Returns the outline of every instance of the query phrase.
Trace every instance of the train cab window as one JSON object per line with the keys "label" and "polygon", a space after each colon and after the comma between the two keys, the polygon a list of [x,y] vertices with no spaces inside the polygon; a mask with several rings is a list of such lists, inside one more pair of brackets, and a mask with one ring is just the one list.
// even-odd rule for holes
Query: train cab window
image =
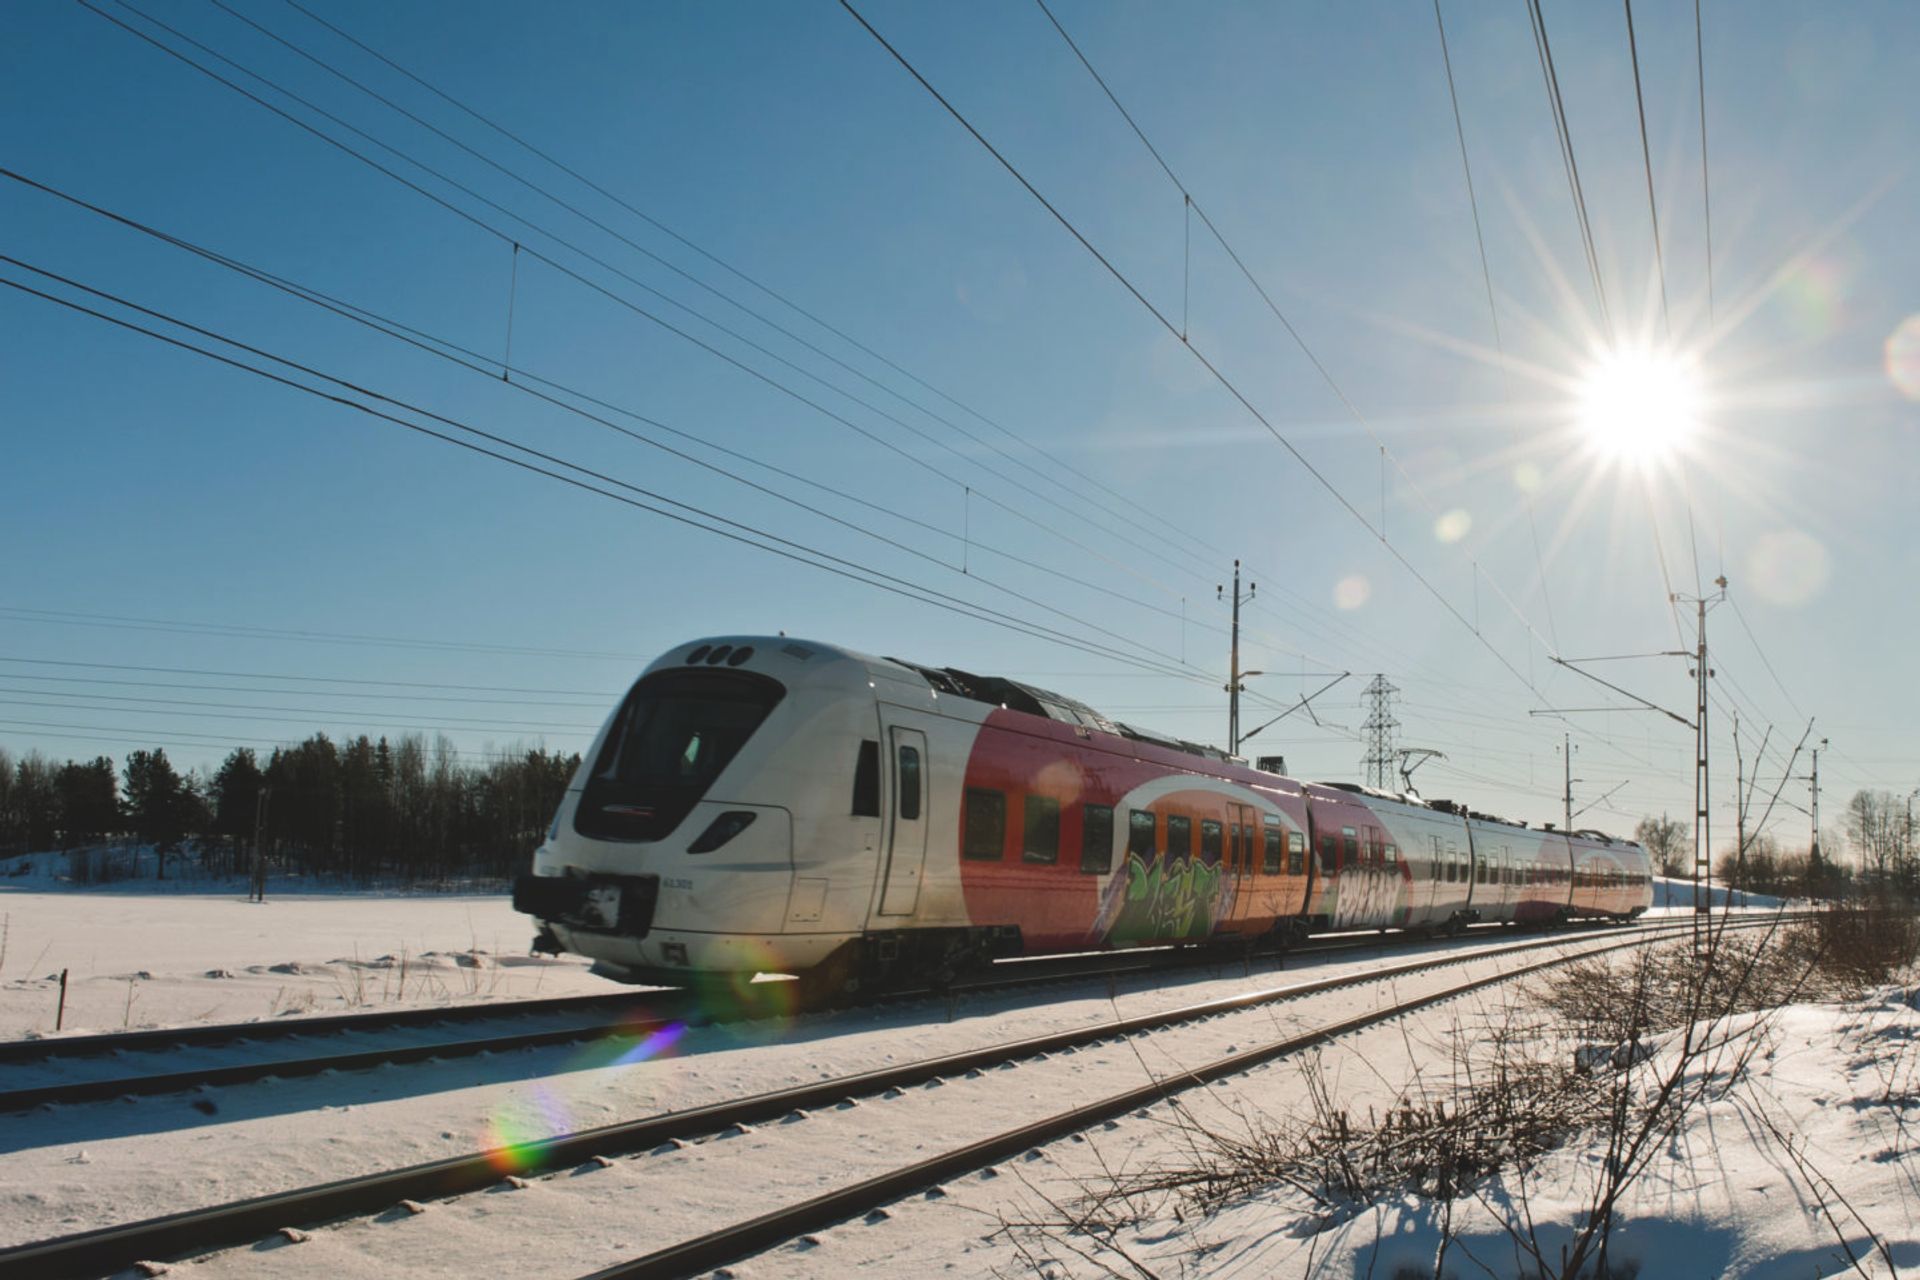
{"label": "train cab window", "polygon": [[1201,823],[1201,855],[1203,862],[1219,863],[1222,855],[1222,823],[1211,819],[1203,819]]}
{"label": "train cab window", "polygon": [[1306,841],[1303,833],[1296,831],[1288,832],[1288,873],[1292,875],[1300,875],[1305,873],[1305,863]]}
{"label": "train cab window", "polygon": [[898,798],[897,815],[900,820],[916,821],[920,818],[922,790],[920,753],[915,747],[901,746],[898,750],[897,773]]}
{"label": "train cab window", "polygon": [[1283,869],[1283,834],[1276,823],[1270,823],[1263,828],[1264,845],[1262,870],[1266,874],[1280,874]]}
{"label": "train cab window", "polygon": [[1326,874],[1332,874],[1338,869],[1338,838],[1330,832],[1322,835],[1320,843],[1321,870]]}
{"label": "train cab window", "polygon": [[1156,815],[1150,811],[1135,809],[1129,812],[1128,843],[1128,853],[1146,862],[1152,862],[1156,855]]}
{"label": "train cab window", "polygon": [[879,817],[880,813],[879,745],[876,740],[863,740],[859,745],[853,788],[851,811],[853,816]]}
{"label": "train cab window", "polygon": [[1002,857],[1005,834],[1006,798],[1001,791],[981,788],[968,788],[965,793],[963,839],[963,856],[969,859],[999,861]]}
{"label": "train cab window", "polygon": [[1023,862],[1050,865],[1058,862],[1060,839],[1060,804],[1056,798],[1029,794],[1024,800],[1024,823]]}
{"label": "train cab window", "polygon": [[1345,864],[1351,866],[1357,864],[1359,859],[1360,849],[1358,834],[1354,827],[1342,827],[1342,836],[1344,847],[1344,858]]}
{"label": "train cab window", "polygon": [[1175,858],[1190,858],[1192,853],[1192,823],[1190,818],[1182,815],[1168,815],[1166,822],[1166,851],[1169,861]]}
{"label": "train cab window", "polygon": [[1111,870],[1113,847],[1113,828],[1114,812],[1111,806],[1089,804],[1084,807],[1082,822],[1082,845],[1080,871],[1087,874],[1105,874]]}

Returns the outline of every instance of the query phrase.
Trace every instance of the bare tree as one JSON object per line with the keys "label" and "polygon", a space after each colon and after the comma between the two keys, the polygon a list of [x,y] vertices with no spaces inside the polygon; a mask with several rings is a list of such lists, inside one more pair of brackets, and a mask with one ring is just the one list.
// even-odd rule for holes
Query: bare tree
{"label": "bare tree", "polygon": [[1643,847],[1662,875],[1679,876],[1689,874],[1692,855],[1692,826],[1670,819],[1664,812],[1658,819],[1650,818],[1641,820],[1635,828],[1634,837]]}

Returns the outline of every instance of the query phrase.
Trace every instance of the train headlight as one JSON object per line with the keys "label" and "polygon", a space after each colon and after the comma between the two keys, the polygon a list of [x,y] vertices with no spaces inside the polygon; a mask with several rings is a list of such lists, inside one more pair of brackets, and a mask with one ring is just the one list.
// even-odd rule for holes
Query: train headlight
{"label": "train headlight", "polygon": [[734,838],[752,824],[758,815],[752,811],[737,810],[721,813],[688,848],[687,853],[700,854],[716,850]]}

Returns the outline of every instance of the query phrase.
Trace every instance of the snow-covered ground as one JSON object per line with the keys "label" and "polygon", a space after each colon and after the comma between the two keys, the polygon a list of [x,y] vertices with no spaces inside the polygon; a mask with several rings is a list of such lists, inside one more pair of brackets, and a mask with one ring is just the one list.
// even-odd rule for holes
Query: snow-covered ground
{"label": "snow-covered ground", "polygon": [[530,958],[531,925],[503,895],[391,895],[270,891],[264,903],[249,902],[243,889],[196,893],[108,891],[64,888],[21,889],[24,879],[0,882],[0,1039],[54,1032],[62,969],[69,972],[64,1028],[69,1033],[206,1022],[238,1022],[285,1016],[543,996],[608,993],[618,988],[589,974],[579,958]]}
{"label": "snow-covered ground", "polygon": [[[1470,944],[1443,942],[1289,963],[1284,970],[1214,976],[1203,970],[1122,981],[1110,1000],[1105,982],[972,996],[814,1017],[694,1027],[636,1053],[629,1044],[564,1047],[214,1089],[188,1096],[45,1109],[0,1123],[0,1246],[653,1114],[1046,1031],[1103,1024],[1115,1018],[1271,985],[1372,968],[1425,951],[1457,952]],[[870,1101],[811,1127],[802,1146],[759,1138],[745,1165],[719,1162],[726,1144],[676,1167],[621,1161],[623,1173],[646,1181],[666,1175],[717,1223],[739,1203],[733,1189],[778,1167],[806,1185],[912,1151],[935,1118],[959,1141],[1070,1096],[1113,1091],[1197,1055],[1388,996],[1383,985],[1344,993],[1101,1047],[890,1101]],[[517,1217],[507,1239],[480,1240],[480,1255],[450,1241],[429,1242],[416,1260],[423,1266],[448,1249],[472,1259],[523,1251],[528,1274],[564,1274],[617,1261],[605,1242],[559,1254],[534,1224]],[[325,1263],[323,1273],[379,1274],[394,1261],[377,1248],[372,1258]],[[450,1225],[494,1201],[471,1198],[437,1216]],[[576,1201],[565,1211],[591,1216]],[[1452,981],[1458,969],[1427,981]]]}
{"label": "snow-covered ground", "polygon": [[[1735,908],[1780,908],[1786,901],[1778,897],[1741,890],[1731,890],[1715,882],[1706,890],[1710,906],[1716,910],[1723,909],[1731,903]],[[1695,904],[1694,884],[1691,879],[1659,877],[1654,878],[1654,908],[1659,909],[1675,909],[1692,910]]]}
{"label": "snow-covered ground", "polygon": [[[1086,983],[804,1018],[697,1027],[639,1045],[574,1046],[250,1085],[114,1104],[49,1108],[0,1122],[0,1246],[638,1117],[1041,1032],[1473,946],[1466,940],[1405,945],[1242,972],[1191,971],[1106,985]],[[195,1276],[453,1274],[578,1275],[790,1200],[1257,1042],[1516,961],[1490,959],[1442,972],[1236,1014],[645,1155],[322,1230],[298,1246],[275,1240],[194,1264]],[[518,963],[527,927],[502,898],[301,894],[250,905],[242,895],[0,891],[10,942],[0,969],[0,1016],[16,1035],[52,1025],[46,973],[72,969],[70,1004],[93,1027],[270,1016],[303,991],[315,1009],[611,990],[573,960]],[[1299,1064],[1282,1062],[987,1171],[729,1269],[739,1277],[1030,1273],[1040,1257],[1059,1275],[1105,1275],[1048,1233],[1007,1229],[1050,1219],[1103,1172],[1178,1156],[1198,1123],[1233,1125],[1296,1113],[1305,1094]],[[1756,1084],[1810,1141],[1809,1152],[1904,1267],[1920,1265],[1916,1163],[1901,1124],[1919,1119],[1920,1009],[1889,997],[1865,1008],[1790,1010]],[[1681,1137],[1678,1160],[1641,1184],[1625,1210],[1614,1258],[1638,1260],[1641,1275],[1838,1275],[1848,1267],[1808,1191],[1746,1113],[1703,1111]],[[1409,1200],[1313,1232],[1300,1206],[1274,1194],[1253,1196],[1215,1216],[1143,1221],[1122,1239],[1154,1275],[1432,1275],[1435,1209]],[[1383,1101],[1438,1061],[1447,1029],[1508,998],[1510,987],[1366,1033],[1319,1055],[1327,1076],[1356,1108]],[[1456,1205],[1457,1275],[1517,1275],[1512,1253],[1467,1199]],[[1550,1235],[1579,1178],[1593,1155],[1569,1150],[1544,1172],[1533,1205]],[[434,978],[403,994],[395,988],[401,955]]]}

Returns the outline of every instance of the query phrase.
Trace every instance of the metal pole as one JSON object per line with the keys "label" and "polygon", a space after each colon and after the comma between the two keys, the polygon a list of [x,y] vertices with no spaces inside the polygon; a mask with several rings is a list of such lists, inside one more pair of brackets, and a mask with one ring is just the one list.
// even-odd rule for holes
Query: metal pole
{"label": "metal pole", "polygon": [[1571,833],[1572,829],[1571,760],[1570,734],[1563,734],[1564,779],[1565,778],[1563,795],[1564,807],[1564,818],[1563,831]]}
{"label": "metal pole", "polygon": [[1694,908],[1697,915],[1709,910],[1710,888],[1710,850],[1706,801],[1708,756],[1707,645],[1705,623],[1707,601],[1703,597],[1697,603],[1696,689],[1696,785],[1694,885]]}
{"label": "metal pole", "polygon": [[[1240,610],[1243,602],[1255,597],[1258,585],[1250,583],[1244,597],[1241,592],[1241,563],[1237,558],[1234,562],[1231,604],[1231,641],[1229,681],[1225,688],[1229,695],[1228,755],[1238,757],[1240,746],[1240,694],[1243,688],[1243,674],[1240,666],[1239,651]],[[1225,595],[1226,587],[1217,585],[1216,590],[1217,598]],[[1263,673],[1255,671],[1244,674],[1257,675]]]}
{"label": "metal pole", "polygon": [[1746,809],[1743,754],[1739,734],[1739,720],[1737,710],[1733,715],[1734,744],[1736,755],[1736,812],[1737,834],[1735,873],[1742,888],[1751,888],[1746,876],[1744,863],[1746,844],[1744,821]]}
{"label": "metal pole", "polygon": [[1238,646],[1240,603],[1240,563],[1237,558],[1234,563],[1232,613],[1229,730],[1229,755],[1239,755],[1239,711],[1241,682]]}

